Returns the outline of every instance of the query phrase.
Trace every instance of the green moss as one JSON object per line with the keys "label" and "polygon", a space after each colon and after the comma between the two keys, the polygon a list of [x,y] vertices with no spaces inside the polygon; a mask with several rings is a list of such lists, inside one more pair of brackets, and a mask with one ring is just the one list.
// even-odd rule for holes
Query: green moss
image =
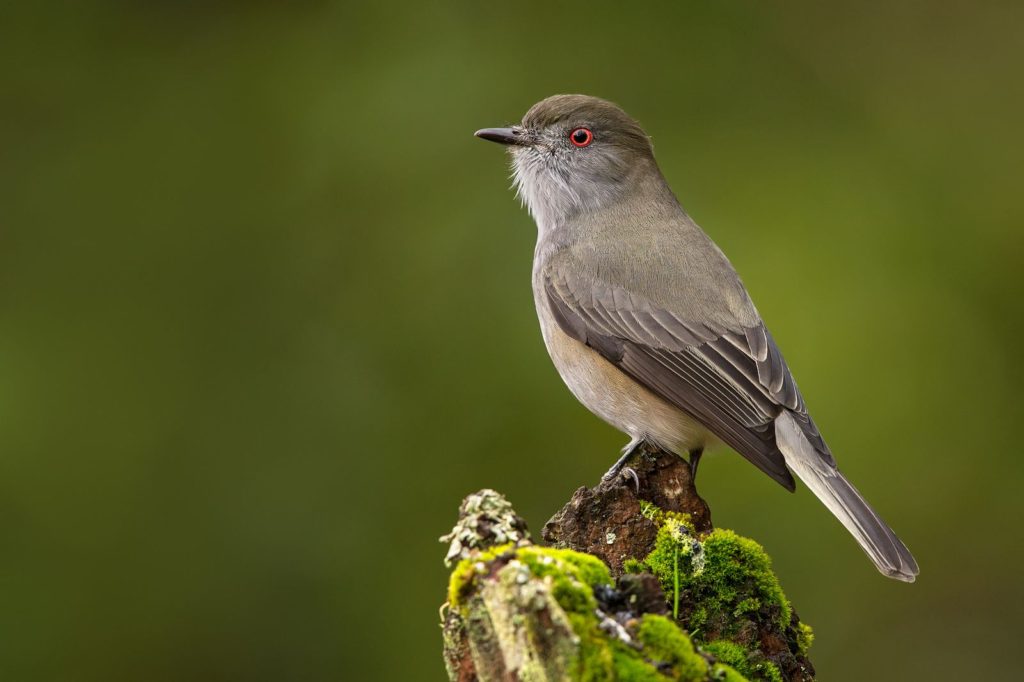
{"label": "green moss", "polygon": [[770,559],[758,543],[727,530],[717,528],[700,541],[695,538],[688,516],[666,512],[658,532],[654,550],[639,564],[630,564],[632,569],[644,568],[657,576],[670,599],[674,601],[681,592],[689,606],[688,627],[692,631],[732,634],[745,618],[760,621],[768,619],[781,630],[789,624],[791,608],[771,568]]}
{"label": "green moss", "polygon": [[644,647],[644,656],[651,660],[670,665],[674,671],[674,679],[685,680],[707,680],[708,664],[700,654],[696,652],[690,639],[673,622],[662,616],[646,614],[642,618],[637,637]]}
{"label": "green moss", "polygon": [[743,677],[740,673],[730,666],[722,663],[716,663],[711,666],[710,679],[720,682],[746,682],[747,678]]}
{"label": "green moss", "polygon": [[665,682],[667,678],[658,671],[655,667],[632,652],[626,651],[617,646],[613,654],[615,675],[614,679],[620,682]]}
{"label": "green moss", "polygon": [[606,679],[610,679],[615,667],[615,660],[612,649],[605,635],[601,632],[595,612],[587,613],[569,613],[568,615],[573,631],[579,638],[579,652],[571,668],[571,679],[588,682]]}
{"label": "green moss", "polygon": [[703,650],[711,654],[721,663],[727,664],[745,677],[756,680],[766,680],[770,682],[782,682],[782,677],[777,667],[755,651],[749,651],[740,645],[728,640],[718,640],[701,646]]}
{"label": "green moss", "polygon": [[570,550],[530,546],[515,548],[511,543],[477,552],[474,556],[461,560],[452,572],[449,580],[448,601],[452,608],[462,608],[464,595],[469,592],[476,577],[490,574],[490,563],[500,557],[508,561],[518,560],[525,564],[535,577],[551,577],[552,593],[562,608],[569,612],[586,612],[596,608],[592,587],[603,584],[610,585],[612,581],[608,568],[596,557]]}
{"label": "green moss", "polygon": [[768,661],[764,661],[755,665],[752,672],[749,675],[752,679],[765,680],[769,682],[784,682],[784,678],[776,665]]}
{"label": "green moss", "polygon": [[[789,627],[792,610],[771,568],[771,561],[760,545],[729,530],[719,529],[702,536],[697,536],[688,515],[662,511],[646,503],[642,508],[643,515],[659,524],[654,550],[640,561],[630,559],[623,565],[628,572],[650,571],[658,578],[673,609],[673,618],[681,622],[696,642],[714,641],[703,648],[747,677],[772,681],[782,678],[779,669],[760,650],[760,632],[771,632],[789,643],[791,648],[804,656],[814,636],[808,626],[798,623],[795,631]],[[730,671],[712,669],[711,673],[728,676]]]}
{"label": "green moss", "polygon": [[642,515],[652,521],[659,522],[659,518],[663,512],[657,505],[645,500],[639,500],[639,503]]}
{"label": "green moss", "polygon": [[[587,682],[595,682],[613,679],[622,682],[662,682],[675,679],[680,682],[702,682],[712,679],[707,661],[695,649],[688,636],[666,617],[649,614],[643,616],[634,636],[642,648],[638,650],[602,631],[594,612],[569,614],[573,629],[580,639],[580,654],[571,679]],[[744,679],[728,668],[734,676],[729,680],[736,682]]]}
{"label": "green moss", "polygon": [[729,640],[718,640],[702,645],[702,649],[716,658],[719,662],[727,664],[743,674],[749,675],[751,671],[748,662],[748,653],[745,648]]}
{"label": "green moss", "polygon": [[747,668],[747,651],[741,646],[729,640],[718,640],[702,645],[702,649],[711,654],[721,662],[725,663],[739,670]]}
{"label": "green moss", "polygon": [[[449,585],[450,606],[466,616],[472,600],[467,599],[477,581],[484,577],[519,581],[518,572],[508,570],[514,566],[531,577],[542,579],[565,616],[578,639],[576,653],[570,666],[570,678],[584,682],[615,680],[623,682],[663,682],[670,680],[685,682],[702,682],[714,680],[742,682],[743,678],[733,669],[723,664],[709,665],[684,631],[666,617],[647,614],[628,628],[635,647],[603,630],[593,587],[612,584],[608,567],[595,557],[570,550],[507,544],[477,553],[459,563],[453,571]],[[685,521],[677,514],[675,520],[681,524]],[[686,530],[678,536],[688,536]]]}
{"label": "green moss", "polygon": [[592,588],[598,585],[610,585],[612,581],[608,568],[596,557],[570,550],[529,546],[518,549],[516,558],[527,566],[533,575],[541,578],[550,577],[552,594],[563,609],[570,613],[589,613],[594,611],[597,605]]}
{"label": "green moss", "polygon": [[814,635],[812,627],[800,621],[797,626],[797,642],[799,654],[805,657],[814,640]]}
{"label": "green moss", "polygon": [[643,564],[662,581],[662,586],[673,605],[673,617],[678,618],[681,581],[681,574],[686,572],[693,573],[702,570],[702,548],[700,543],[696,540],[691,518],[688,514],[661,511],[653,516],[660,525],[655,542],[655,548],[644,560]]}
{"label": "green moss", "polygon": [[708,621],[704,623],[690,622],[691,629],[712,626],[719,632],[726,632],[730,621],[735,622],[737,617],[747,615],[755,619],[769,618],[781,629],[785,629],[790,622],[791,608],[771,568],[771,560],[760,545],[752,540],[741,537],[729,530],[716,529],[703,541],[705,564],[703,571],[687,578],[686,589],[689,597],[705,605]]}
{"label": "green moss", "polygon": [[531,546],[519,549],[518,558],[531,567],[535,575],[542,576],[555,573],[559,570],[557,562],[563,562],[572,567],[573,577],[592,587],[599,585],[609,585],[613,582],[608,567],[597,557],[571,550]]}
{"label": "green moss", "polygon": [[477,574],[486,574],[488,570],[488,563],[497,557],[512,550],[513,545],[509,543],[478,552],[475,556],[461,560],[453,570],[449,578],[448,595],[448,602],[451,608],[459,608],[463,606],[462,598],[469,590]]}

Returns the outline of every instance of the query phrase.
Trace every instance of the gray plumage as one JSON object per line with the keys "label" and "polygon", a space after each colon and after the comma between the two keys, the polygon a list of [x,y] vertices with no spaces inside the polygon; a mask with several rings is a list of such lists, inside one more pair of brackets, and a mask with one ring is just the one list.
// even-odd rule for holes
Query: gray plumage
{"label": "gray plumage", "polygon": [[[648,441],[681,455],[723,441],[789,490],[796,488],[791,470],[813,491],[851,533],[883,574],[900,580],[913,581],[919,570],[910,552],[838,471],[833,457],[815,425],[785,361],[728,259],[681,207],[657,167],[649,139],[637,123],[611,102],[580,95],[557,95],[536,104],[517,127],[478,131],[478,136],[510,145],[518,191],[540,229],[533,268],[533,288],[544,339],[555,366],[574,395],[593,412],[632,437],[633,442]],[[569,136],[584,127],[593,139],[580,147]]]}

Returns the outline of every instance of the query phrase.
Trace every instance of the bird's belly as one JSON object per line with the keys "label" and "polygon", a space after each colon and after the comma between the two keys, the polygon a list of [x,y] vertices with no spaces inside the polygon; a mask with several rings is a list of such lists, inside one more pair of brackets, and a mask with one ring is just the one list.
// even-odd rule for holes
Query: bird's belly
{"label": "bird's belly", "polygon": [[558,325],[547,306],[539,301],[538,312],[545,344],[556,368],[573,395],[586,407],[611,425],[637,439],[643,438],[678,454],[684,454],[694,449],[705,447],[711,437],[704,427],[687,414],[659,397],[632,379],[595,351],[564,333]]}

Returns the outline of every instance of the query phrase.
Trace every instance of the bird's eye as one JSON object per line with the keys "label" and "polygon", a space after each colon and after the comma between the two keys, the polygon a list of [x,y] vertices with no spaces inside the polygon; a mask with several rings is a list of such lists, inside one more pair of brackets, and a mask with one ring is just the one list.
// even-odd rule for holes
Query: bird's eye
{"label": "bird's eye", "polygon": [[593,140],[593,134],[588,128],[580,127],[571,131],[569,135],[570,140],[575,147],[587,147]]}

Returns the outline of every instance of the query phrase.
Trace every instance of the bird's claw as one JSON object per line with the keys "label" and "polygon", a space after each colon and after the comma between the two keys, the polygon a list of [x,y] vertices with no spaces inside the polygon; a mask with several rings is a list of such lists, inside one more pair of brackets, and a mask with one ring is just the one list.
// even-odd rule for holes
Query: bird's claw
{"label": "bird's claw", "polygon": [[631,467],[624,467],[621,472],[626,478],[632,479],[634,484],[636,493],[639,495],[640,489],[640,483],[638,475],[636,471]]}
{"label": "bird's claw", "polygon": [[624,467],[616,467],[602,475],[602,482],[610,482],[620,475],[627,479],[631,479],[638,495],[641,486],[637,472],[631,467],[626,466]]}

